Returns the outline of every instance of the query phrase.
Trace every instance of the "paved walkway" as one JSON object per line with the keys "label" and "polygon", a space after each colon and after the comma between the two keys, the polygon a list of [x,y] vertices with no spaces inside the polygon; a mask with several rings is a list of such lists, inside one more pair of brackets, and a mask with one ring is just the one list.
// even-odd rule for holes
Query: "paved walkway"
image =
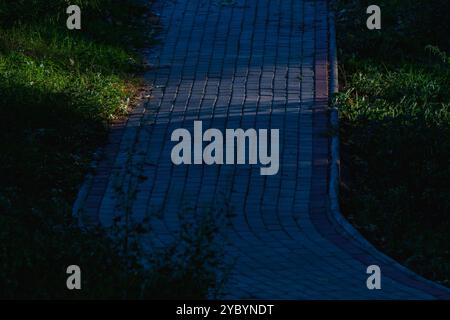
{"label": "paved walkway", "polygon": [[[126,123],[117,123],[113,128],[108,146],[93,178],[83,188],[83,221],[110,224],[115,215],[126,215],[135,222],[151,224],[155,243],[162,245],[170,243],[180,226],[179,213],[188,208],[196,212],[223,205],[233,213],[227,216],[228,225],[220,229],[226,258],[236,260],[225,291],[226,298],[310,299],[449,298],[449,291],[424,280],[398,266],[372,248],[362,245],[327,215],[328,203],[327,189],[329,157],[328,114],[328,14],[327,1],[293,0],[156,0],[155,9],[160,12],[164,33],[162,45],[156,50],[148,53],[149,59],[157,67],[146,76],[154,86],[147,102],[136,107]],[[170,140],[172,131],[178,128],[193,130],[193,121],[203,120],[203,128],[275,128],[280,129],[280,170],[276,176],[261,176],[257,165],[189,165],[173,166],[169,155],[174,144]],[[380,265],[382,272],[382,290],[368,290],[366,286],[366,267],[373,264]],[[145,217],[157,215],[148,222]]]}

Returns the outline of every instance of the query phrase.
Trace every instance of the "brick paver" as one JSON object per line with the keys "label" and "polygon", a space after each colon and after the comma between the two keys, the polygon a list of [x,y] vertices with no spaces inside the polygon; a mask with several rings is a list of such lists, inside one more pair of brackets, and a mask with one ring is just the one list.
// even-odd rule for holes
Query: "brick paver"
{"label": "brick paver", "polygon": [[[157,0],[154,9],[159,12],[164,30],[161,46],[147,53],[149,60],[156,67],[145,76],[153,85],[150,99],[135,108],[125,124],[116,124],[104,155],[90,184],[85,186],[82,221],[109,225],[115,216],[125,216],[136,222],[152,225],[152,245],[166,245],[174,239],[180,226],[180,215],[188,209],[197,213],[219,206],[229,208],[230,213],[220,231],[226,259],[235,261],[224,292],[226,298],[360,299],[397,298],[401,299],[449,297],[448,291],[400,268],[371,248],[365,247],[336,224],[328,214],[328,172],[329,158],[328,113],[328,6],[325,0],[239,0],[235,1],[207,0]],[[171,132],[178,128],[188,128],[192,133],[194,120],[202,120],[204,129],[209,128],[275,128],[280,129],[280,171],[275,176],[261,176],[257,165],[189,165],[173,166],[170,157],[173,144],[170,140]],[[366,267],[372,264],[380,265],[382,272],[382,290],[368,290],[366,286]]]}

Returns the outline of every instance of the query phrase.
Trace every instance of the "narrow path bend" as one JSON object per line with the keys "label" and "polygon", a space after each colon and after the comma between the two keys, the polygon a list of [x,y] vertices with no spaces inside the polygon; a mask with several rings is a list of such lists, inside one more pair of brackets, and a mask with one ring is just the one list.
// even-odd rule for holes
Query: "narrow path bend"
{"label": "narrow path bend", "polygon": [[[329,119],[327,114],[329,47],[328,4],[326,0],[156,0],[155,10],[160,13],[164,34],[161,46],[148,53],[149,60],[157,67],[147,74],[148,81],[153,84],[150,100],[136,107],[126,122],[114,126],[104,156],[90,182],[83,187],[82,221],[110,224],[114,216],[127,213],[133,222],[151,223],[154,244],[164,245],[171,241],[179,228],[179,212],[189,208],[198,213],[221,203],[232,209],[228,225],[222,229],[226,258],[235,261],[225,292],[226,298],[311,299],[386,299],[450,298],[449,291],[403,269],[371,248],[367,248],[343,230],[328,214]],[[171,132],[179,127],[193,131],[193,120],[203,120],[203,128],[255,128],[280,129],[280,170],[276,176],[260,176],[258,166],[234,166],[172,165],[170,155],[173,144],[170,140]],[[366,267],[373,264],[380,265],[382,272],[382,290],[368,290],[366,286]],[[158,216],[148,222],[144,218],[152,214]]]}

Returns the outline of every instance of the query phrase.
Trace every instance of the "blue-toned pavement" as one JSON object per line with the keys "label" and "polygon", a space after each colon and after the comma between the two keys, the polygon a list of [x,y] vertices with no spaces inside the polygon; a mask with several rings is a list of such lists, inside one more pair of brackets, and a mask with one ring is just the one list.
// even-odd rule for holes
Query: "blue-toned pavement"
{"label": "blue-toned pavement", "polygon": [[[292,0],[156,0],[154,10],[159,12],[163,29],[161,45],[147,52],[147,58],[154,67],[145,75],[151,87],[148,99],[134,108],[126,122],[118,122],[113,126],[109,142],[93,176],[82,188],[80,212],[83,222],[110,225],[116,215],[128,215],[134,222],[151,224],[153,243],[163,246],[174,240],[180,227],[179,215],[188,207],[197,212],[225,203],[232,213],[227,218],[228,224],[220,230],[226,258],[234,261],[224,292],[224,298],[303,299],[419,299],[450,298],[449,291],[404,269],[346,231],[329,213],[329,183],[330,145],[328,104],[329,90],[329,25],[327,0]],[[170,157],[172,148],[171,133],[178,128],[193,130],[194,120],[202,120],[204,128],[280,129],[280,169],[277,175],[261,176],[257,165],[173,165]],[[368,290],[366,268],[373,264],[381,266],[382,290]],[[154,219],[144,219],[156,215]]]}

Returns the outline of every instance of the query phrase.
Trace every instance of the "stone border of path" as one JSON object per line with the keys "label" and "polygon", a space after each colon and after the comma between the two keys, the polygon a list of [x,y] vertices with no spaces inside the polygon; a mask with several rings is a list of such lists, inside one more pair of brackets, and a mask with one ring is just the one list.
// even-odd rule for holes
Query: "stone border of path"
{"label": "stone border of path", "polygon": [[[381,261],[392,266],[413,279],[422,282],[444,293],[435,295],[435,297],[446,299],[450,299],[450,289],[437,283],[422,277],[381,252],[377,249],[360,234],[345,218],[341,212],[339,201],[340,177],[340,146],[339,131],[336,129],[336,134],[333,134],[330,144],[330,151],[331,155],[329,170],[329,183],[328,187],[329,199],[328,215],[331,221],[337,224],[344,232],[372,255]],[[333,129],[339,128],[339,117],[338,108],[333,104],[332,99],[333,95],[339,91],[338,78],[338,65],[336,40],[335,19],[334,13],[330,11],[329,16],[329,62],[330,60],[329,73],[330,123]]]}
{"label": "stone border of path", "polygon": [[84,177],[72,207],[72,214],[82,228],[94,225],[98,223],[98,219],[97,212],[108,184],[116,156],[118,154],[124,132],[129,122],[136,121],[140,118],[148,101],[147,97],[151,91],[150,87],[146,87],[135,97],[136,103],[130,107],[127,115],[119,117],[112,122],[108,134],[108,138],[104,145],[99,146],[94,153],[88,170]]}

